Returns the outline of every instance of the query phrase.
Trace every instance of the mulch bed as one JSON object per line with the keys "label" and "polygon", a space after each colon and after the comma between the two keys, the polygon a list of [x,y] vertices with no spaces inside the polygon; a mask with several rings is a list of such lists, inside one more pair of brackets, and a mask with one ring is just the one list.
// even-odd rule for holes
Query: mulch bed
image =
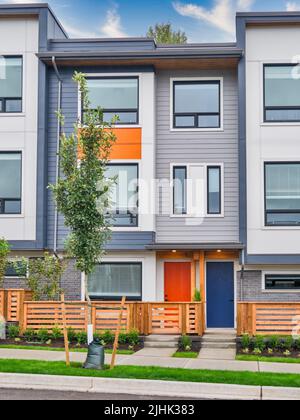
{"label": "mulch bed", "polygon": [[269,354],[267,350],[264,351],[260,354],[259,355],[255,354],[251,351],[248,352],[250,353],[244,353],[242,350],[242,348],[238,343],[237,348],[237,355],[244,356],[248,355],[251,356],[263,357],[274,358],[294,358],[299,359],[300,355],[300,351],[298,350],[291,350],[290,353],[292,353],[288,356],[287,356],[284,354],[285,350],[279,351],[274,351],[272,355]]}

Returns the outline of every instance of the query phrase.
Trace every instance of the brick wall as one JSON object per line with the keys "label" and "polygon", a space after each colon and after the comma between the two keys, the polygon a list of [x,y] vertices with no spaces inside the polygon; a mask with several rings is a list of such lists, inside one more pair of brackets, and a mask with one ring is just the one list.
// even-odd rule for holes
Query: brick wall
{"label": "brick wall", "polygon": [[237,300],[246,302],[253,301],[276,302],[300,302],[300,291],[295,293],[277,292],[271,292],[262,290],[262,271],[245,271],[242,280],[241,277],[241,272],[237,272]]}

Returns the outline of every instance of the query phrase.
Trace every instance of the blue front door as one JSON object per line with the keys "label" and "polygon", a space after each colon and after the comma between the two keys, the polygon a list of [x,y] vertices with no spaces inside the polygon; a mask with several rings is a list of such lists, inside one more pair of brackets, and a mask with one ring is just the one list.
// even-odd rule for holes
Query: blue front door
{"label": "blue front door", "polygon": [[233,263],[227,262],[212,262],[207,264],[207,328],[234,328],[234,267]]}

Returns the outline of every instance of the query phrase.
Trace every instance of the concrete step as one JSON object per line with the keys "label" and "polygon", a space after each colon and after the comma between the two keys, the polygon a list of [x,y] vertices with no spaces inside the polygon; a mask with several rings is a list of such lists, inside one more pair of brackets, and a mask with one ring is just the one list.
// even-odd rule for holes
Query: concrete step
{"label": "concrete step", "polygon": [[236,348],[236,344],[231,342],[210,343],[203,343],[202,341],[201,348],[204,349],[234,349]]}
{"label": "concrete step", "polygon": [[178,348],[178,344],[174,342],[155,342],[153,342],[148,341],[144,343],[144,348],[167,348],[176,349]]}
{"label": "concrete step", "polygon": [[220,336],[208,336],[204,335],[202,339],[202,343],[220,343],[225,342],[236,343],[236,337]]}
{"label": "concrete step", "polygon": [[218,336],[222,335],[231,336],[235,336],[236,338],[237,332],[237,331],[233,329],[208,329],[205,331],[205,335]]}
{"label": "concrete step", "polygon": [[151,335],[145,338],[145,342],[149,342],[147,341],[154,342],[176,342],[176,344],[179,342],[180,336],[156,335]]}

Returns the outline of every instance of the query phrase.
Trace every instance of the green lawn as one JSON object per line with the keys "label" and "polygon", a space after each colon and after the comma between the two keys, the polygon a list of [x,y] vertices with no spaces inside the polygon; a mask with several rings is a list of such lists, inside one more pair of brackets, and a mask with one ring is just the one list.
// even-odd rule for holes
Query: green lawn
{"label": "green lawn", "polygon": [[184,358],[197,359],[198,355],[198,353],[196,352],[176,352],[173,356],[173,358]]}
{"label": "green lawn", "polygon": [[236,357],[236,360],[241,361],[248,361],[259,362],[278,363],[279,363],[300,364],[300,358],[296,358],[280,357],[269,357],[250,355],[240,355]]}
{"label": "green lawn", "polygon": [[295,387],[300,388],[300,375],[290,374],[282,374],[255,372],[208,371],[204,370],[193,370],[169,368],[149,367],[123,366],[118,366],[112,371],[107,369],[103,371],[87,371],[83,369],[79,363],[72,363],[71,367],[67,368],[64,362],[51,362],[35,361],[13,360],[0,360],[0,372],[5,373],[40,374],[85,377],[119,378],[153,380],[195,382],[210,383],[233,384],[259,386],[286,387]]}
{"label": "green lawn", "polygon": [[[45,351],[49,351],[56,352],[54,351],[63,352],[66,350],[63,348],[56,348],[39,346],[35,346],[9,345],[0,345],[0,349],[4,349],[25,350],[34,350]],[[71,347],[70,352],[83,353],[87,353],[87,349],[83,348],[72,348]],[[134,354],[134,352],[130,350],[119,350],[118,349],[117,354],[122,355],[130,355]],[[107,354],[112,354],[112,350],[106,349],[105,352]]]}

